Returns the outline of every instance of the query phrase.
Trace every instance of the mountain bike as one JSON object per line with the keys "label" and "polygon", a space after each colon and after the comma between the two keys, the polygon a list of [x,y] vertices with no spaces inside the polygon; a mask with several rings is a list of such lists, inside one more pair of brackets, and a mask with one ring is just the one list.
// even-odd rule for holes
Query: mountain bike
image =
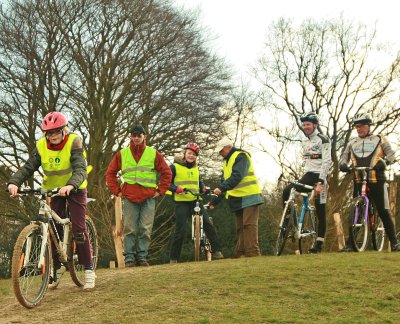
{"label": "mountain bike", "polygon": [[[281,255],[288,239],[294,243],[298,239],[298,247],[300,254],[306,253],[313,245],[317,237],[316,228],[316,218],[314,212],[315,207],[310,205],[309,202],[314,196],[314,187],[294,181],[295,182],[290,181],[289,183],[311,190],[311,193],[303,193],[296,191],[295,187],[292,188],[290,192],[289,199],[285,202],[282,216],[280,222],[278,235],[275,248],[275,253],[278,257]],[[303,200],[300,214],[298,214],[296,200],[297,196],[302,196]]]}
{"label": "mountain bike", "polygon": [[[205,233],[203,226],[203,216],[201,212],[200,201],[201,197],[205,195],[211,195],[207,193],[196,193],[184,187],[184,192],[189,193],[195,197],[196,197],[194,211],[192,215],[192,240],[194,241],[195,253],[195,261],[200,261],[200,252],[205,255],[206,260],[211,261],[212,252],[211,249],[211,245]],[[204,203],[203,208],[208,210],[209,205]]]}
{"label": "mountain bike", "polygon": [[377,212],[374,202],[368,198],[369,189],[367,182],[367,175],[370,169],[367,167],[354,167],[349,170],[349,172],[356,170],[360,172],[361,182],[362,180],[361,194],[353,199],[351,206],[350,216],[352,221],[350,231],[350,241],[355,251],[361,252],[366,250],[368,238],[368,231],[370,231],[373,248],[378,251],[382,251],[383,249],[385,238],[385,232],[383,223]]}
{"label": "mountain bike", "polygon": [[[12,279],[14,292],[16,297],[20,304],[27,308],[32,308],[40,304],[46,292],[49,285],[57,281],[57,269],[53,257],[54,253],[58,253],[59,261],[69,272],[73,281],[78,287],[82,287],[85,283],[84,276],[84,266],[78,263],[78,257],[76,249],[76,243],[72,234],[72,225],[67,207],[67,217],[63,219],[47,204],[46,199],[58,196],[58,190],[47,191],[42,189],[34,189],[26,188],[18,192],[20,196],[26,196],[31,195],[37,198],[39,205],[39,212],[36,218],[30,224],[23,228],[19,235],[15,244],[12,259]],[[90,242],[92,260],[94,268],[97,266],[98,249],[97,234],[95,226],[90,217],[86,215],[86,223],[88,235]],[[63,230],[63,239],[56,227],[55,223],[62,224]],[[55,251],[52,251],[52,242],[55,247]],[[88,202],[95,200],[88,197]],[[58,283],[52,287],[54,288],[59,284]]]}

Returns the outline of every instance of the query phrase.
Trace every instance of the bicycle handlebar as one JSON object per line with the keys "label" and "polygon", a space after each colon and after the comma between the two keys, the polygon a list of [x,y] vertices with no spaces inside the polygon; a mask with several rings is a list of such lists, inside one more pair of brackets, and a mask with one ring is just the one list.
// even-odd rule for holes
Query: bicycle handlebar
{"label": "bicycle handlebar", "polygon": [[196,197],[199,197],[207,195],[212,196],[216,196],[217,198],[217,195],[213,193],[212,193],[211,189],[210,192],[198,193],[196,193],[190,190],[191,189],[183,188],[183,190],[185,193],[189,193]]}

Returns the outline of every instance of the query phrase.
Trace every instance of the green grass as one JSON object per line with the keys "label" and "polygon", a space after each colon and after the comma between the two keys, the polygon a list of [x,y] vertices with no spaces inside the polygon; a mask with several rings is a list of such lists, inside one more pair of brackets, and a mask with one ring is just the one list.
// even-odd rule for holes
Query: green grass
{"label": "green grass", "polygon": [[278,257],[270,256],[252,258],[228,259],[219,261],[152,266],[147,268],[101,269],[96,272],[98,276],[96,290],[86,294],[73,285],[67,273],[56,291],[48,291],[41,305],[33,310],[27,310],[18,304],[13,294],[10,280],[0,280],[0,295],[1,301],[0,322],[10,323],[63,322],[107,323],[158,323],[162,322],[209,323],[306,323],[314,322],[354,323],[398,323],[400,310],[400,253],[374,252],[359,253],[327,253],[319,255],[291,255]]}

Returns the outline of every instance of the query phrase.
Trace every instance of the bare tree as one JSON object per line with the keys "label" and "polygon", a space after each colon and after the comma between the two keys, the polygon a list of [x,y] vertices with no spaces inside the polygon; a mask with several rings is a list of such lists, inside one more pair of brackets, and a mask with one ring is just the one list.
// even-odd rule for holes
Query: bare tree
{"label": "bare tree", "polygon": [[169,1],[129,0],[70,0],[62,1],[42,0],[11,0],[7,7],[2,7],[0,11],[0,118],[1,127],[0,148],[0,162],[14,170],[24,163],[34,148],[35,141],[40,135],[40,121],[47,112],[55,110],[65,112],[69,117],[71,130],[79,132],[83,136],[86,146],[88,162],[95,167],[89,177],[89,192],[99,198],[93,210],[99,230],[111,233],[109,226],[109,211],[113,210],[105,186],[104,174],[114,153],[126,144],[130,128],[136,123],[142,123],[148,133],[148,143],[168,155],[173,155],[186,141],[193,140],[207,148],[210,136],[220,129],[224,119],[220,117],[219,109],[225,99],[225,92],[229,90],[230,74],[222,60],[210,52],[208,42],[197,23],[197,18],[193,13],[175,10]]}

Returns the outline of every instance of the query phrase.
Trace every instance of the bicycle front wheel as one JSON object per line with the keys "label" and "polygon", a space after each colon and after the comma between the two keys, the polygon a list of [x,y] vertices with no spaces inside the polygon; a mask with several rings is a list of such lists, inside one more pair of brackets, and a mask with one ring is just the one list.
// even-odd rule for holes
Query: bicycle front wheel
{"label": "bicycle front wheel", "polygon": [[384,227],[383,222],[379,216],[377,215],[372,216],[375,218],[375,223],[374,228],[371,233],[371,236],[373,247],[376,251],[382,251],[384,246],[385,238],[385,231]]}
{"label": "bicycle front wheel", "polygon": [[293,230],[293,222],[292,222],[294,210],[294,204],[293,202],[289,202],[286,206],[282,215],[282,217],[281,221],[282,225],[280,226],[278,235],[275,248],[275,253],[278,257],[279,256],[281,255],[283,251],[288,237],[290,232]]}
{"label": "bicycle front wheel", "polygon": [[[84,273],[85,269],[83,265],[79,263],[75,240],[73,239],[72,232],[69,242],[68,263],[68,267],[71,277],[73,281],[78,287],[82,287],[85,283]],[[90,249],[91,258],[94,271],[97,266],[98,256],[98,245],[97,232],[93,220],[88,216],[86,216],[86,224]]]}
{"label": "bicycle front wheel", "polygon": [[200,215],[194,215],[193,219],[194,225],[193,223],[194,229],[194,236],[195,254],[195,261],[199,261],[200,259],[200,229],[201,231],[200,222]]}
{"label": "bicycle front wheel", "polygon": [[48,286],[50,275],[51,252],[49,242],[45,242],[44,249],[44,258],[42,264],[39,264],[43,238],[41,227],[37,224],[30,224],[22,230],[18,237],[14,248],[12,260],[12,279],[14,292],[16,297],[20,304],[27,308],[32,308],[40,304],[46,292]]}
{"label": "bicycle front wheel", "polygon": [[367,243],[368,237],[368,225],[364,218],[365,214],[366,207],[364,199],[360,198],[357,198],[353,200],[350,216],[351,215],[352,222],[350,232],[350,239],[353,246],[354,250],[360,252],[365,251]]}
{"label": "bicycle front wheel", "polygon": [[304,254],[308,252],[308,250],[312,248],[315,242],[317,237],[316,228],[316,215],[309,211],[307,211],[304,217],[304,218],[301,230],[300,229],[299,248],[300,254]]}

